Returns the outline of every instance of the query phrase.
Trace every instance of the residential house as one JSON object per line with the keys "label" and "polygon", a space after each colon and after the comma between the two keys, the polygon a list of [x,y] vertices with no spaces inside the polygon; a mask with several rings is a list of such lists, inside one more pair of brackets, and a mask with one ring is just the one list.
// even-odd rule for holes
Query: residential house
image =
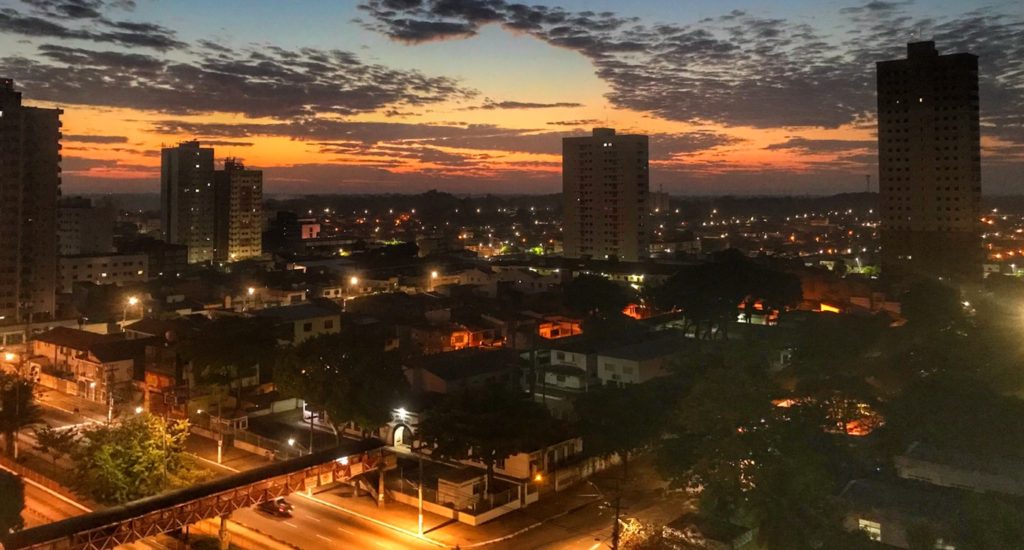
{"label": "residential house", "polygon": [[31,342],[31,353],[29,363],[40,385],[98,402],[125,401],[126,397],[115,394],[130,391],[134,380],[142,378],[145,349],[153,340],[149,339],[127,339],[123,333],[109,334],[99,334],[72,328],[58,327],[35,337]]}
{"label": "residential house", "polygon": [[340,333],[341,311],[336,306],[319,303],[307,303],[297,305],[268,308],[256,312],[256,316],[272,319],[278,324],[279,338],[296,345],[321,335]]}
{"label": "residential house", "polygon": [[519,357],[513,352],[502,349],[468,348],[454,351],[416,357],[407,360],[404,371],[414,392],[446,394],[468,389],[478,388],[492,383],[511,384],[518,380]]}

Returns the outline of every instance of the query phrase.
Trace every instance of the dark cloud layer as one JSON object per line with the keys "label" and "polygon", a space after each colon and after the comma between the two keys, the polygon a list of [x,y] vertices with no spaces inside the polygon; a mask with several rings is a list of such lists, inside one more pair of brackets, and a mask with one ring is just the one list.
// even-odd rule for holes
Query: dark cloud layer
{"label": "dark cloud layer", "polygon": [[62,140],[65,142],[88,143],[101,144],[113,144],[128,143],[128,136],[106,135],[94,135],[72,134],[64,134]]}
{"label": "dark cloud layer", "polygon": [[613,88],[607,98],[617,105],[680,121],[714,121],[730,125],[764,127],[793,126],[835,127],[873,116],[874,102],[873,71],[875,61],[902,56],[908,29],[916,29],[920,36],[934,38],[943,51],[971,51],[981,57],[983,115],[1010,135],[1020,132],[1024,99],[1024,14],[982,8],[949,20],[913,18],[905,13],[906,2],[874,1],[838,10],[843,26],[827,34],[806,23],[753,16],[738,10],[691,25],[645,24],[613,13],[573,12],[554,7],[532,6],[500,0],[367,0],[361,7],[369,17],[363,25],[402,42],[415,43],[475,35],[484,24],[497,23],[515,31],[528,33],[555,46],[577,51],[592,60],[598,75]]}
{"label": "dark cloud layer", "polygon": [[271,46],[260,50],[220,50],[203,55],[192,62],[181,62],[150,54],[103,51],[45,43],[39,49],[40,58],[12,57],[0,59],[0,73],[14,77],[33,98],[65,103],[135,108],[177,114],[232,112],[254,117],[290,118],[332,114],[345,115],[367,112],[390,106],[416,106],[447,100],[473,97],[474,93],[448,78],[427,76],[417,71],[405,71],[361,62],[353,53],[337,50],[304,49],[293,51]]}
{"label": "dark cloud layer", "polygon": [[104,11],[134,8],[134,2],[127,0],[116,2],[105,2],[101,0],[22,0],[29,10],[25,12],[11,8],[0,9],[0,32],[36,37],[99,42],[131,47],[142,47],[165,51],[181,48],[187,45],[176,39],[176,32],[158,24],[113,20],[104,16]]}
{"label": "dark cloud layer", "polygon": [[560,108],[575,108],[584,106],[580,103],[572,102],[563,102],[543,103],[537,102],[507,101],[495,101],[487,98],[482,105],[469,107],[466,110],[481,110],[520,109],[537,109]]}

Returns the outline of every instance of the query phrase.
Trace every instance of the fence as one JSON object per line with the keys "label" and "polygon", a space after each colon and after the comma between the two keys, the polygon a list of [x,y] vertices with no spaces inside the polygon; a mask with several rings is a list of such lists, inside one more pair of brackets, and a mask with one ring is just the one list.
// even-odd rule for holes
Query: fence
{"label": "fence", "polygon": [[[274,453],[274,457],[283,460],[299,457],[304,454],[303,450],[297,447],[291,446],[246,430],[239,429],[234,431],[233,436],[233,446],[252,451],[252,449],[246,449],[245,445],[247,445],[263,451]],[[256,450],[257,454],[263,454]]]}

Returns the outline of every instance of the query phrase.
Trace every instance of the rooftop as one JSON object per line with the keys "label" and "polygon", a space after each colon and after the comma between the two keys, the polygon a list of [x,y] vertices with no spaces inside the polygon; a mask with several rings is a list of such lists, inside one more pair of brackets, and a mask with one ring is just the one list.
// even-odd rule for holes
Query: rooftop
{"label": "rooftop", "polygon": [[339,309],[326,306],[326,305],[308,303],[296,305],[273,307],[258,311],[254,314],[261,317],[268,317],[282,321],[291,322],[314,318],[332,316],[339,316],[341,312]]}

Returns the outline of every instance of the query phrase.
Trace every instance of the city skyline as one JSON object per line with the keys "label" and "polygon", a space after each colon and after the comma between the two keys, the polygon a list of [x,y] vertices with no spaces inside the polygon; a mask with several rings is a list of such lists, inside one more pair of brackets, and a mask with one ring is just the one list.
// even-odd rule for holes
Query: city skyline
{"label": "city skyline", "polygon": [[865,190],[865,174],[877,190],[873,62],[899,57],[908,41],[934,39],[941,54],[968,52],[980,56],[982,180],[986,194],[1014,193],[1024,161],[1023,13],[1015,4],[856,2],[823,5],[792,1],[768,10],[745,0],[726,7],[702,2],[678,11],[662,0],[626,5],[604,1],[570,1],[526,7],[504,2],[432,2],[377,0],[331,4],[312,2],[284,12],[267,3],[224,4],[198,9],[186,3],[89,1],[11,1],[0,13],[0,39],[9,54],[0,64],[0,75],[13,78],[35,105],[64,107],[64,192],[156,192],[159,180],[159,148],[195,138],[217,149],[218,163],[229,155],[265,172],[266,193],[417,192],[433,188],[458,193],[556,193],[560,186],[560,138],[588,134],[595,126],[651,135],[651,187],[679,194],[820,194]]}

